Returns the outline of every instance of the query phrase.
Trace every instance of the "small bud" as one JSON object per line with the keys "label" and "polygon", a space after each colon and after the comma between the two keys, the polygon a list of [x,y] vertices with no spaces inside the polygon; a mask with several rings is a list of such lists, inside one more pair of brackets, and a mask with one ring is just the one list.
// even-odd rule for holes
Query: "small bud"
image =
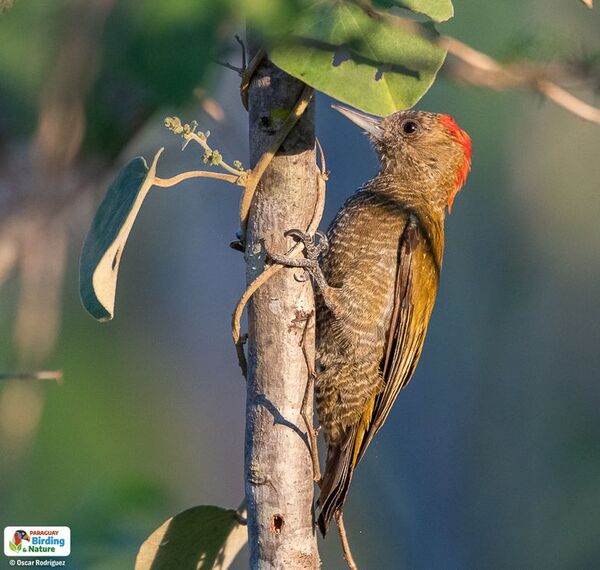
{"label": "small bud", "polygon": [[210,158],[210,163],[215,166],[220,164],[222,161],[222,156],[218,150],[213,150],[212,154]]}
{"label": "small bud", "polygon": [[243,170],[243,166],[240,160],[234,160],[233,163],[234,168],[238,169],[239,170]]}
{"label": "small bud", "polygon": [[164,121],[165,127],[171,131],[176,134],[181,134],[184,129],[179,118],[177,117],[166,117]]}

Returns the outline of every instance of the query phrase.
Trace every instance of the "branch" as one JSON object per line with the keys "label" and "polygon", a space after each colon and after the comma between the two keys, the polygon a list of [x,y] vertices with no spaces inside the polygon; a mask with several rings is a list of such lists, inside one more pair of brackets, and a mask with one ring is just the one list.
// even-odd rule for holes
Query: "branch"
{"label": "branch", "polygon": [[406,19],[398,15],[376,10],[369,0],[354,0],[370,18],[384,20],[394,26],[419,36],[444,49],[458,61],[447,64],[446,68],[452,77],[470,84],[497,90],[524,88],[540,94],[575,115],[589,122],[600,124],[600,110],[578,98],[558,85],[548,69],[531,62],[508,65],[503,65],[488,55],[473,48],[461,41],[449,36],[440,36],[419,22]]}
{"label": "branch", "polygon": [[600,125],[600,109],[586,103],[573,95],[555,83],[543,79],[539,79],[536,84],[538,92],[542,94],[560,106],[583,119]]}
{"label": "branch", "polygon": [[[300,341],[304,329],[303,318],[314,310],[314,298],[309,283],[298,283],[290,271],[282,271],[254,295],[248,317],[248,365],[244,473],[248,512],[250,567],[254,569],[299,568],[317,570],[320,566],[313,515],[314,486],[308,437],[304,429],[301,408],[306,389],[306,363]],[[314,124],[314,107],[306,104],[306,111],[294,126],[295,135],[286,142],[285,151],[273,156],[261,176],[261,189],[249,202],[252,206],[247,225],[248,242],[245,247],[247,280],[249,285],[263,272],[265,264],[264,242],[271,239],[276,249],[286,249],[284,232],[290,228],[308,226],[314,216],[314,205],[318,200],[319,179],[315,171]],[[272,146],[274,136],[262,119],[279,109],[293,109],[305,98],[309,101],[312,90],[270,63],[263,62],[249,88],[249,112],[251,164],[258,165]],[[309,358],[314,359],[314,334],[308,329],[306,348]],[[253,184],[256,189],[260,170],[255,167]]]}
{"label": "branch", "polygon": [[63,377],[63,373],[60,369],[55,371],[22,372],[0,372],[0,381],[27,380],[44,381],[49,380],[61,383]]}
{"label": "branch", "polygon": [[557,84],[549,75],[548,70],[544,70],[531,63],[508,66],[504,66],[489,56],[452,37],[442,36],[437,40],[439,44],[459,61],[449,66],[449,74],[455,78],[471,84],[497,90],[504,90],[523,87],[527,88],[544,96],[573,114],[589,122],[600,124],[600,110],[578,98]]}

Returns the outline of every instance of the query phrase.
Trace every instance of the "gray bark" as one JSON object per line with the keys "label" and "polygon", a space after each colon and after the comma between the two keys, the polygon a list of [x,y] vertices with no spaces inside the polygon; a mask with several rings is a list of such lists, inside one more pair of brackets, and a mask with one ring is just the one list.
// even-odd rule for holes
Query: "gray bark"
{"label": "gray bark", "polygon": [[[314,312],[314,301],[310,281],[300,282],[294,277],[300,270],[283,269],[256,292],[249,306],[248,345],[247,420],[245,446],[245,490],[247,499],[250,563],[251,569],[312,569],[320,567],[313,517],[313,485],[312,466],[305,426],[300,412],[307,383],[307,369],[301,343],[307,317]],[[264,269],[264,243],[274,251],[284,253],[294,244],[282,234],[290,228],[306,229],[313,214],[317,191],[314,143],[314,108],[311,104],[269,165],[256,192],[249,218],[246,254],[248,284]],[[249,92],[251,165],[255,165],[285,116],[298,100],[304,84],[265,61],[254,75]],[[308,329],[307,339],[312,358],[314,350],[314,330]]]}

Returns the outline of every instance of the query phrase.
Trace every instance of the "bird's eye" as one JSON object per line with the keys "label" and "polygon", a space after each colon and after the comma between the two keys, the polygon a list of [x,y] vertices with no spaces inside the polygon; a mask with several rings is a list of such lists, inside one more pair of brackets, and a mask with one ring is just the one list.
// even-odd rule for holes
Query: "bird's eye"
{"label": "bird's eye", "polygon": [[401,126],[402,130],[405,134],[412,135],[416,133],[420,128],[420,124],[416,121],[411,119],[404,121]]}

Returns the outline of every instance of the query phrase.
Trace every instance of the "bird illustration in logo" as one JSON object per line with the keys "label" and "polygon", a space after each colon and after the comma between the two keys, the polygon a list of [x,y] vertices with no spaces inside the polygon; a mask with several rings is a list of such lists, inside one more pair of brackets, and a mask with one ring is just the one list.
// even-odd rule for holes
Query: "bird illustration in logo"
{"label": "bird illustration in logo", "polygon": [[29,541],[31,540],[29,535],[26,531],[22,530],[17,530],[14,534],[12,539],[9,545],[10,549],[16,552],[22,551],[22,544],[23,540]]}

